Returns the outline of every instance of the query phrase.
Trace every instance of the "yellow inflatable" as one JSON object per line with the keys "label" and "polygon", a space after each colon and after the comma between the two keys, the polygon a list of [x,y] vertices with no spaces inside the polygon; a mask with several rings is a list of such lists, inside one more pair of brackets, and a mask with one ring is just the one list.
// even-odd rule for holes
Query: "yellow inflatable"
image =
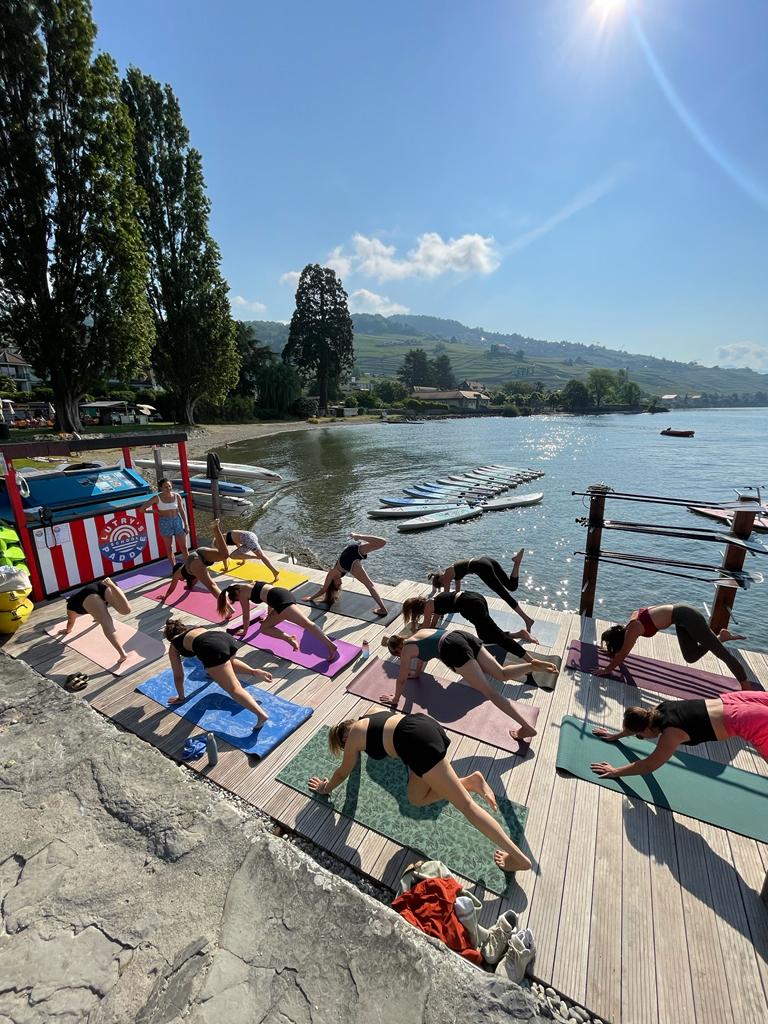
{"label": "yellow inflatable", "polygon": [[32,591],[28,589],[21,591],[12,591],[0,593],[0,612],[6,612],[15,610],[18,606],[22,604]]}
{"label": "yellow inflatable", "polygon": [[16,607],[11,610],[0,610],[0,633],[5,634],[12,634],[27,620],[32,611],[34,606],[30,600],[24,599]]}

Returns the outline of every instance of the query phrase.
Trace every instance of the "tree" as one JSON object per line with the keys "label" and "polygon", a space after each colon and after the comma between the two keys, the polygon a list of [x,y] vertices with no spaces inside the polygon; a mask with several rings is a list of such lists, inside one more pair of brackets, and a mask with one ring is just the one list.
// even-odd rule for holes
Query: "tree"
{"label": "tree", "polygon": [[405,356],[403,362],[397,372],[398,378],[409,391],[415,386],[432,386],[434,366],[428,358],[426,353],[422,348],[409,350]]}
{"label": "tree", "polygon": [[381,380],[376,383],[373,388],[375,394],[386,406],[402,400],[408,396],[408,390],[400,381],[394,380]]}
{"label": "tree", "polygon": [[0,333],[13,339],[41,377],[51,380],[59,429],[70,431],[80,428],[78,402],[94,381],[107,376],[125,377],[147,365],[154,333],[145,290],[147,263],[136,213],[141,201],[134,179],[131,120],[120,98],[120,83],[114,59],[104,53],[92,57],[95,33],[89,0],[4,0],[0,38]]}
{"label": "tree", "polygon": [[590,404],[590,397],[589,392],[586,386],[582,381],[576,380],[570,380],[563,388],[560,395],[561,404],[566,409],[571,411],[587,408]]}
{"label": "tree", "polygon": [[617,395],[620,402],[626,405],[633,406],[638,406],[642,398],[642,391],[639,385],[635,381],[626,380],[617,388]]}
{"label": "tree", "polygon": [[240,362],[239,380],[235,389],[235,393],[242,396],[252,398],[257,394],[260,382],[265,368],[274,364],[276,360],[275,354],[268,345],[262,344],[254,335],[251,327],[240,321],[235,321],[235,344]]}
{"label": "tree", "polygon": [[263,367],[259,378],[258,391],[258,404],[261,410],[282,414],[286,413],[293,404],[301,396],[301,383],[296,368],[286,363],[280,362],[274,362]]}
{"label": "tree", "polygon": [[441,354],[433,361],[432,368],[432,378],[436,386],[443,390],[449,390],[456,387],[456,379],[454,375],[450,360],[447,354]]}
{"label": "tree", "polygon": [[615,386],[616,380],[615,376],[612,371],[601,368],[593,368],[589,373],[587,377],[587,387],[594,401],[594,404],[599,408],[603,399],[609,395]]}
{"label": "tree", "polygon": [[317,382],[320,412],[327,411],[329,384],[337,385],[354,364],[353,327],[347,304],[347,294],[333,269],[312,264],[306,266],[302,272],[296,294],[296,307],[291,320],[288,339],[281,356],[285,362],[296,366],[303,381],[313,377]]}
{"label": "tree", "polygon": [[130,68],[122,86],[122,94],[133,121],[136,178],[144,199],[138,214],[149,259],[148,295],[158,336],[153,360],[159,380],[174,397],[183,421],[193,425],[195,408],[203,397],[213,405],[221,404],[237,382],[240,365],[226,284],[220,272],[220,250],[208,231],[210,201],[206,194],[200,153],[191,146],[174,91],[135,68]]}

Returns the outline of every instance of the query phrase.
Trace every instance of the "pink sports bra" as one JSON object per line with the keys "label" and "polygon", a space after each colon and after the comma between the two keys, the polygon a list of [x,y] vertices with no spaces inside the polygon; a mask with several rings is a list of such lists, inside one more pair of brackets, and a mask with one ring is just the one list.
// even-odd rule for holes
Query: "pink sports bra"
{"label": "pink sports bra", "polygon": [[656,635],[659,630],[654,623],[651,616],[648,608],[645,607],[638,610],[637,619],[643,628],[643,635],[650,638]]}

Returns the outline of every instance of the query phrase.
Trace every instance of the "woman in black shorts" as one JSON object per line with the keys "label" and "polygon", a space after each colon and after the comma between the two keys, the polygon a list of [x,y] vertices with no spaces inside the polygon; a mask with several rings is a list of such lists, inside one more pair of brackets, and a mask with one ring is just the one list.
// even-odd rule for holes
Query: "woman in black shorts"
{"label": "woman in black shorts", "polygon": [[269,610],[262,622],[259,632],[287,642],[295,650],[299,650],[299,642],[297,638],[276,628],[278,622],[285,620],[300,626],[308,633],[323,643],[328,649],[328,660],[332,661],[339,655],[335,645],[309,618],[299,606],[289,590],[265,582],[257,582],[253,584],[232,584],[222,591],[217,601],[217,608],[220,615],[228,621],[235,613],[234,606],[239,603],[242,610],[243,624],[235,631],[244,636],[250,625],[250,604],[265,603]]}
{"label": "woman in black shorts", "polygon": [[369,553],[385,546],[386,540],[380,537],[351,533],[350,536],[355,543],[350,544],[343,550],[334,566],[327,574],[321,589],[306,599],[312,602],[332,604],[339,599],[343,577],[348,573],[363,584],[377,603],[374,609],[374,614],[383,616],[387,615],[387,610],[372,581],[362,565],[362,560],[366,559]]}
{"label": "woman in black shorts", "polygon": [[111,607],[120,614],[125,615],[130,614],[131,610],[126,594],[108,577],[101,581],[88,584],[70,596],[66,603],[67,618],[65,630],[58,636],[62,639],[70,634],[78,617],[84,615],[91,615],[102,629],[106,638],[118,653],[118,665],[125,661],[127,655],[117,637],[115,624],[111,617],[109,609]]}
{"label": "woman in black shorts", "polygon": [[426,714],[405,715],[392,711],[380,711],[355,720],[345,720],[332,727],[329,733],[329,746],[332,754],[337,755],[343,750],[343,761],[330,778],[309,778],[309,788],[320,794],[328,794],[348,777],[355,766],[363,750],[376,761],[388,757],[402,760],[409,771],[407,794],[410,803],[418,808],[446,799],[461,812],[472,825],[499,847],[495,854],[495,862],[504,871],[529,870],[532,863],[515,844],[492,816],[471,797],[472,792],[477,794],[494,810],[498,809],[494,794],[480,771],[460,779],[445,755],[451,741],[441,726]]}
{"label": "woman in black shorts", "polygon": [[171,642],[168,652],[178,696],[169,700],[170,705],[180,704],[185,700],[183,658],[197,656],[209,676],[239,704],[256,715],[258,719],[254,732],[269,718],[260,705],[239,682],[238,674],[244,674],[268,681],[272,681],[272,673],[250,666],[235,656],[240,644],[226,632],[191,625],[173,616],[167,620],[164,630],[165,638]]}
{"label": "woman in black shorts", "polygon": [[534,620],[524,612],[510,592],[518,589],[520,565],[524,554],[524,549],[520,549],[514,557],[511,572],[507,574],[498,561],[487,556],[472,558],[458,561],[441,572],[427,574],[434,590],[449,591],[452,582],[457,593],[461,590],[461,580],[468,575],[475,575],[512,608],[523,619],[527,632],[532,628]]}
{"label": "woman in black shorts", "polygon": [[228,557],[228,548],[217,519],[213,521],[215,547],[202,546],[191,550],[185,559],[175,565],[171,578],[171,582],[163,598],[161,603],[165,603],[173,592],[178,584],[183,580],[188,590],[192,590],[198,581],[204,585],[214,597],[218,598],[221,590],[211,577],[208,570],[216,561],[224,562]]}
{"label": "woman in black shorts", "polygon": [[[459,675],[463,680],[493,703],[503,712],[518,723],[518,728],[508,731],[513,739],[526,740],[536,735],[536,731],[516,711],[512,703],[492,686],[485,677],[485,672],[500,682],[525,678],[531,667],[525,662],[502,667],[474,635],[460,630],[421,629],[411,636],[405,637],[397,635],[382,637],[382,645],[387,647],[391,655],[400,658],[401,663],[394,694],[382,694],[380,700],[396,708],[402,696],[408,679],[419,677],[424,663],[435,657]],[[415,668],[411,671],[412,658],[417,660]]]}
{"label": "woman in black shorts", "polygon": [[485,644],[495,644],[514,656],[526,661],[533,669],[556,672],[556,666],[549,662],[535,658],[518,643],[518,637],[535,642],[535,638],[524,629],[514,633],[503,630],[492,618],[484,595],[470,591],[452,592],[439,592],[436,596],[408,598],[403,604],[403,615],[406,625],[415,631],[420,628],[436,628],[442,616],[458,613],[475,627],[479,639]]}

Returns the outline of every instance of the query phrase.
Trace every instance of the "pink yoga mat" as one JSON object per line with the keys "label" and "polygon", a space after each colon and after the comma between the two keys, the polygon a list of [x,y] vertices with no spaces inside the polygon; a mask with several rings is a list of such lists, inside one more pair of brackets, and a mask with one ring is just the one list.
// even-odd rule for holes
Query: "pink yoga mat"
{"label": "pink yoga mat", "polygon": [[[189,613],[216,623],[220,623],[225,620],[218,613],[216,606],[216,600],[209,591],[201,587],[196,587],[188,591],[182,582],[176,588],[164,606],[171,612]],[[166,585],[142,595],[160,603],[167,590]]]}
{"label": "pink yoga mat", "polygon": [[[398,709],[403,713],[426,713],[446,728],[513,753],[529,747],[526,741],[520,742],[509,736],[509,728],[516,728],[517,724],[477,691],[460,681],[450,682],[423,672],[419,678],[408,681],[403,699]],[[365,669],[353,678],[347,687],[347,692],[381,703],[381,695],[393,692],[399,668],[398,663],[371,658]],[[515,709],[527,723],[535,727],[540,709],[516,702],[512,702]]]}
{"label": "pink yoga mat", "polygon": [[[72,631],[63,642],[96,664],[119,676],[141,666],[165,657],[166,649],[161,640],[143,633],[122,622],[115,622],[117,636],[128,656],[120,666],[116,665],[118,654],[109,642],[100,626],[88,615],[78,616]],[[60,623],[46,630],[51,637],[57,637],[64,632],[65,624]]]}
{"label": "pink yoga mat", "polygon": [[[299,642],[299,650],[295,650],[285,641],[269,636],[265,636],[260,633],[261,621],[252,621],[245,635],[236,634],[236,638],[242,640],[255,648],[273,653],[278,657],[332,678],[355,660],[361,652],[361,647],[339,640],[333,640],[339,651],[339,656],[329,663],[325,646],[301,626],[288,621],[280,621],[276,627],[281,631],[296,637]],[[240,621],[229,627],[229,632],[233,634]]]}
{"label": "pink yoga mat", "polygon": [[[699,670],[687,665],[681,665],[659,661],[631,653],[620,666],[608,678],[635,687],[639,687],[681,698],[713,698],[726,691],[736,691],[740,689],[738,681],[731,675],[720,675]],[[572,640],[567,655],[566,668],[594,674],[598,670],[603,671],[611,660],[607,652],[590,643]],[[753,683],[753,688],[761,688]]]}

